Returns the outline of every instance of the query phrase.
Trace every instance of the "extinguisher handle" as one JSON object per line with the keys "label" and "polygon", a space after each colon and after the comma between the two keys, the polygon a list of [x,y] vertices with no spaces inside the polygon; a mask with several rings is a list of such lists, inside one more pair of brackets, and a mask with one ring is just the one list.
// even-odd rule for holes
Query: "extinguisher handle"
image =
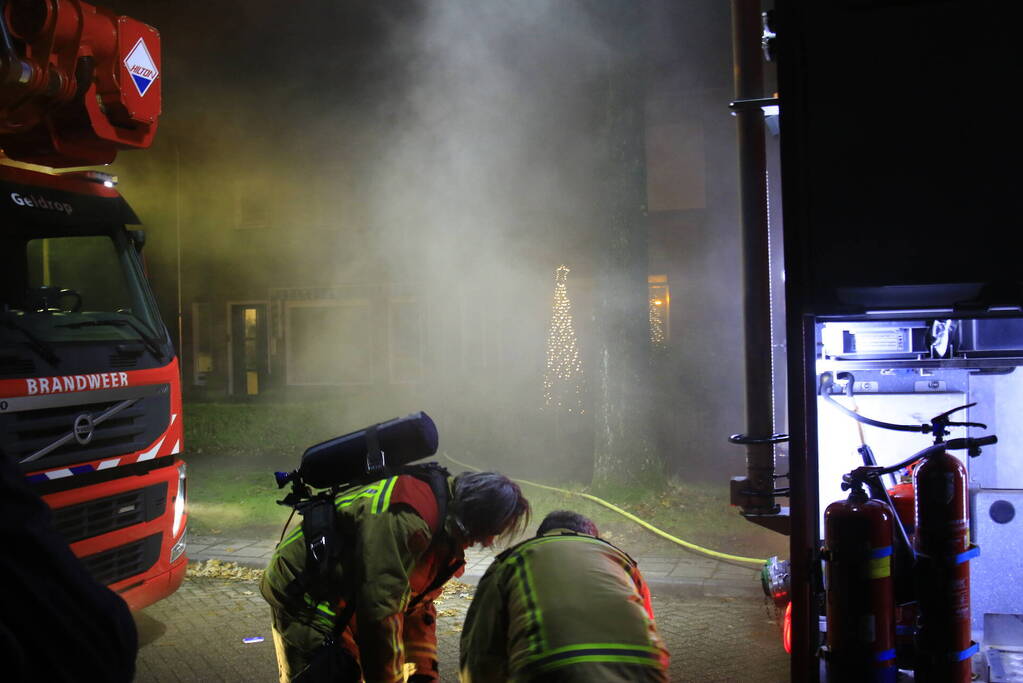
{"label": "extinguisher handle", "polygon": [[895,472],[911,465],[917,461],[936,453],[947,450],[968,450],[970,456],[975,457],[980,454],[980,447],[996,444],[998,440],[995,434],[982,437],[974,438],[958,438],[934,444],[895,464],[880,468],[866,467],[858,468],[867,477],[874,477]]}
{"label": "extinguisher handle", "polygon": [[979,456],[981,447],[996,444],[998,440],[997,435],[989,435],[984,437],[972,438],[960,438],[949,440],[946,445],[950,449],[966,449],[971,457]]}
{"label": "extinguisher handle", "polygon": [[957,422],[953,421],[949,422],[943,424],[947,427],[975,427],[983,429],[987,429],[987,425],[985,423],[971,422]]}

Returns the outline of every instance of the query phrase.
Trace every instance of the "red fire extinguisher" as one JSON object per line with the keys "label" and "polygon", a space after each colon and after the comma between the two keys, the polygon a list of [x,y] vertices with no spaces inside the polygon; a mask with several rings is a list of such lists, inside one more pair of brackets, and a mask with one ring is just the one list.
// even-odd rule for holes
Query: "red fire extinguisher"
{"label": "red fire extinguisher", "polygon": [[916,640],[916,682],[921,683],[968,683],[971,679],[971,658],[978,648],[971,640],[969,559],[979,554],[979,548],[970,545],[967,497],[966,471],[961,461],[944,450],[939,450],[922,461],[914,472],[914,486],[916,499],[914,544],[917,553],[916,578],[918,605],[918,626]]}
{"label": "red fire extinguisher", "polygon": [[892,574],[893,511],[886,503],[868,498],[861,481],[854,480],[849,483],[851,490],[847,500],[833,502],[825,511],[825,547],[824,551],[827,609],[828,681],[840,683],[894,683],[897,678],[894,613],[894,588]]}
{"label": "red fire extinguisher", "polygon": [[915,526],[915,496],[912,481],[912,467],[910,467],[907,477],[903,478],[895,485],[887,489],[897,515],[908,535],[912,537]]}

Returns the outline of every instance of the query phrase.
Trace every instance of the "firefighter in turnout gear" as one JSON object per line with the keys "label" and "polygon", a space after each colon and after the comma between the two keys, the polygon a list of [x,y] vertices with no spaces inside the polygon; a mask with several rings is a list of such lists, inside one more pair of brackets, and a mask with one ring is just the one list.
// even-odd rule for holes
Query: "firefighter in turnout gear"
{"label": "firefighter in turnout gear", "polygon": [[541,524],[536,536],[505,551],[493,563],[480,582],[465,621],[459,646],[462,683],[531,682],[555,683],[666,682],[669,656],[655,628],[649,591],[634,561],[625,553],[599,537],[595,525],[585,517],[569,511],[551,512]]}
{"label": "firefighter in turnout gear", "polygon": [[529,507],[518,486],[503,475],[491,472],[462,474],[452,479],[442,467],[431,465],[408,467],[409,472],[343,492],[332,499],[340,551],[320,580],[313,579],[310,563],[315,563],[301,526],[279,544],[262,579],[260,591],[271,607],[273,631],[281,681],[365,681],[369,683],[394,683],[407,680],[424,683],[438,680],[434,600],[450,577],[462,574],[465,548],[476,543],[489,545],[496,537],[518,532],[527,523]]}

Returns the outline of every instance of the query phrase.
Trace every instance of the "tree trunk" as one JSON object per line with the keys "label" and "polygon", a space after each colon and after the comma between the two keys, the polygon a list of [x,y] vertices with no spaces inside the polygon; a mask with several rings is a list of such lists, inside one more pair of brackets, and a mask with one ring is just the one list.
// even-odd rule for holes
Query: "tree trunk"
{"label": "tree trunk", "polygon": [[597,236],[599,269],[597,279],[596,323],[598,342],[595,395],[595,423],[594,484],[649,484],[663,477],[663,460],[654,450],[650,424],[650,355],[647,267],[648,260],[644,136],[644,5],[627,0],[602,0],[591,5],[607,44],[604,102],[604,129],[603,210]]}

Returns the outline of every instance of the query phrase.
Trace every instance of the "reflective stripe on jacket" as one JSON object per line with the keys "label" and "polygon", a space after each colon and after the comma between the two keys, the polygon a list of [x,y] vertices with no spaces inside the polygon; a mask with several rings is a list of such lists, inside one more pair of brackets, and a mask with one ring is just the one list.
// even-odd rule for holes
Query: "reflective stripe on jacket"
{"label": "reflective stripe on jacket", "polygon": [[667,681],[668,653],[657,633],[649,603],[649,591],[633,561],[625,553],[596,537],[556,530],[507,550],[493,563],[481,581],[462,628],[460,663],[463,683],[542,680],[547,681]]}
{"label": "reflective stripe on jacket", "polygon": [[[340,640],[358,658],[369,683],[402,681],[405,663],[415,664],[416,672],[437,679],[434,598],[440,589],[425,597],[407,614],[410,599],[423,592],[442,569],[462,558],[462,551],[443,533],[436,538],[427,519],[439,528],[436,500],[428,484],[407,474],[382,480],[338,495],[335,502],[338,529],[345,543],[341,562],[330,570],[329,584],[338,587],[338,595],[350,594],[346,571],[357,580],[355,613]],[[288,587],[301,572],[307,559],[304,537],[300,526],[289,534],[275,552],[261,582],[261,592],[272,608],[275,626],[288,648],[310,654],[331,630],[336,616],[344,610],[345,601],[317,602],[306,594],[302,605],[288,598]]]}

